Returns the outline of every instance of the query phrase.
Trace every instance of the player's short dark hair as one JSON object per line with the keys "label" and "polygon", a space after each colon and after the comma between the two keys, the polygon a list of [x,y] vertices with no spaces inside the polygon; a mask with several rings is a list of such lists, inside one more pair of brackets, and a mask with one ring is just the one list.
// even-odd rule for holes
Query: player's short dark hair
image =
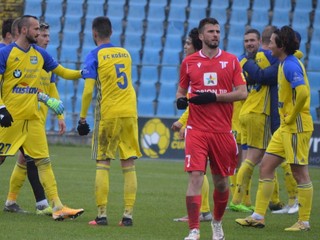
{"label": "player's short dark hair", "polygon": [[3,21],[2,28],[2,36],[3,40],[5,38],[7,33],[11,33],[11,27],[14,20],[12,19],[7,19]]}
{"label": "player's short dark hair", "polygon": [[32,18],[37,20],[39,19],[35,16],[31,15],[23,15],[18,22],[18,32],[21,33],[22,26],[23,27],[29,27],[30,25],[29,19]]}
{"label": "player's short dark hair", "polygon": [[278,28],[275,26],[269,25],[265,27],[262,33],[261,40],[262,38],[262,43],[267,44],[271,43],[270,42],[270,40],[272,33]]}
{"label": "player's short dark hair", "polygon": [[275,35],[275,42],[278,48],[284,48],[284,52],[288,55],[291,55],[295,53],[295,51],[299,49],[299,41],[295,32],[291,27],[287,26],[284,26],[280,28],[282,29],[276,29],[274,33]]}
{"label": "player's short dark hair", "polygon": [[192,43],[193,46],[196,51],[200,51],[198,50],[202,49],[202,42],[199,38],[199,35],[198,28],[194,28],[192,29],[191,29],[188,35],[189,38],[191,39]]}
{"label": "player's short dark hair", "polygon": [[50,25],[48,23],[44,22],[40,22],[40,30],[43,30],[41,31],[48,29],[49,29]]}
{"label": "player's short dark hair", "polygon": [[112,32],[112,26],[111,22],[109,18],[104,16],[100,16],[102,17],[97,17],[93,20],[92,25],[92,29],[96,31],[98,33],[99,37],[104,38],[108,38],[111,36]]}
{"label": "player's short dark hair", "polygon": [[258,40],[259,39],[260,41],[260,36],[261,36],[259,31],[256,29],[252,28],[247,30],[246,31],[244,35],[252,34],[250,33],[256,34]]}
{"label": "player's short dark hair", "polygon": [[203,30],[203,27],[207,24],[219,25],[218,19],[217,21],[215,18],[208,17],[206,18],[205,18],[201,20],[200,21],[198,26],[198,30],[200,34]]}

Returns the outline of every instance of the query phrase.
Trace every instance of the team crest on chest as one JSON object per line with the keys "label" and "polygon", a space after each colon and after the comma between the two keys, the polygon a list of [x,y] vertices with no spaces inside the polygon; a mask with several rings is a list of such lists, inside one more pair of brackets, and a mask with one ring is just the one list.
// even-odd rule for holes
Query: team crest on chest
{"label": "team crest on chest", "polygon": [[217,84],[217,73],[215,72],[210,72],[208,73],[204,73],[203,77],[204,85],[205,86],[216,86]]}
{"label": "team crest on chest", "polygon": [[33,64],[37,64],[38,62],[37,56],[30,56],[30,63]]}

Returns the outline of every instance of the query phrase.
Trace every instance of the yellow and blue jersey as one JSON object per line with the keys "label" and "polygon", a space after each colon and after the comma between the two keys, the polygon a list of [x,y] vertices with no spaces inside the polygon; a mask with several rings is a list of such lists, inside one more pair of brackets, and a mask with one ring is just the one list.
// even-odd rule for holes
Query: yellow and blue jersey
{"label": "yellow and blue jersey", "polygon": [[294,133],[309,131],[313,131],[313,124],[312,117],[310,113],[310,93],[307,98],[307,99],[298,115],[296,119],[292,124],[286,125],[284,118],[287,115],[291,113],[296,103],[296,97],[295,88],[301,85],[306,85],[309,93],[310,91],[310,88],[307,75],[304,66],[302,62],[293,55],[288,55],[284,61],[280,63],[278,71],[278,94],[279,100],[278,104],[281,123],[282,130]]}
{"label": "yellow and blue jersey", "polygon": [[0,49],[0,73],[2,76],[0,84],[0,91],[1,96],[0,101],[0,105],[5,105],[8,110],[14,119],[22,119],[26,120],[31,119],[37,119],[40,117],[38,107],[37,92],[41,87],[40,82],[42,69],[48,72],[54,69],[58,66],[58,63],[43,49],[34,44],[31,45],[28,50],[21,49],[15,42],[9,45]]}
{"label": "yellow and blue jersey", "polygon": [[[267,85],[264,85],[260,83],[257,83],[252,85],[248,85],[248,96],[243,105],[240,114],[241,115],[249,113],[261,113],[265,114],[269,116],[270,114],[270,93],[269,88],[271,88]],[[268,50],[260,49],[257,53],[255,59],[255,61],[261,69],[264,69],[268,67],[273,64],[276,60],[275,58],[271,56],[271,52]],[[240,64],[242,59],[240,57]]]}
{"label": "yellow and blue jersey", "polygon": [[84,64],[83,73],[83,78],[88,79],[93,79],[96,81],[97,97],[97,102],[95,112],[95,119],[99,120],[122,117],[137,117],[136,96],[131,77],[131,68],[132,62],[130,54],[126,49],[114,46],[110,43],[106,44],[102,44],[90,52],[87,56]]}

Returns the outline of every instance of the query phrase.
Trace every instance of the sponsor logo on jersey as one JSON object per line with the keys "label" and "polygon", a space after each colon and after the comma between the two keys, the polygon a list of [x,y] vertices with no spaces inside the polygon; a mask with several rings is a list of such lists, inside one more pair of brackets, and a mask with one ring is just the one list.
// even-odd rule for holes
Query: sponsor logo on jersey
{"label": "sponsor logo on jersey", "polygon": [[18,69],[17,69],[13,71],[13,74],[14,78],[20,78],[22,74],[22,72]]}
{"label": "sponsor logo on jersey", "polygon": [[38,90],[38,88],[34,87],[30,87],[27,83],[23,82],[19,85],[17,85],[13,87],[12,92],[12,93],[21,94],[37,94]]}
{"label": "sponsor logo on jersey", "polygon": [[38,62],[37,56],[30,56],[30,60],[31,64],[37,64]]}
{"label": "sponsor logo on jersey", "polygon": [[203,79],[204,83],[204,86],[216,86],[217,84],[217,73],[215,72],[210,72],[208,73],[204,73]]}

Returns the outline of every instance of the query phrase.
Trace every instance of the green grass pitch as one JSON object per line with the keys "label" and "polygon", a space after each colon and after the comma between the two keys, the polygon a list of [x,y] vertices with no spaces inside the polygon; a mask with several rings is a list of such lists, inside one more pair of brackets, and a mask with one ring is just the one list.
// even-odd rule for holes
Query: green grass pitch
{"label": "green grass pitch", "polygon": [[[55,222],[49,217],[35,215],[35,203],[29,182],[25,183],[18,199],[18,204],[33,214],[16,214],[0,211],[0,232],[1,239],[10,240],[38,240],[47,239],[54,240],[105,239],[120,240],[124,239],[137,240],[170,240],[182,239],[188,234],[188,228],[186,223],[173,222],[173,218],[180,217],[186,214],[185,205],[185,194],[187,183],[187,175],[183,170],[183,161],[139,159],[136,163],[138,182],[138,192],[134,214],[134,226],[129,228],[119,227],[118,223],[121,218],[123,209],[123,180],[118,160],[113,162],[111,168],[111,179],[108,209],[108,215],[109,225],[105,227],[88,226],[88,222],[96,217],[96,212],[94,192],[95,162],[90,159],[90,147],[58,146],[50,146],[51,157],[61,199],[64,204],[74,208],[85,208],[84,214],[75,220],[66,220],[62,222]],[[249,214],[226,211],[223,223],[226,240],[251,240],[315,239],[319,239],[320,233],[320,196],[319,192],[320,168],[311,167],[310,171],[314,188],[314,195],[311,219],[311,231],[307,232],[287,233],[283,229],[295,223],[298,215],[273,215],[268,213],[266,217],[266,227],[262,229],[244,228],[236,224],[234,218],[245,217]],[[1,189],[0,194],[3,206],[5,201],[10,177],[16,158],[8,158],[0,168]],[[211,239],[211,229],[209,223],[201,223],[201,239]],[[252,198],[254,201],[257,185],[257,169],[255,169],[252,190]],[[287,201],[283,186],[280,191],[282,200]],[[282,176],[282,169],[278,169],[280,184],[283,185]],[[210,181],[210,189],[212,194],[212,181]]]}

